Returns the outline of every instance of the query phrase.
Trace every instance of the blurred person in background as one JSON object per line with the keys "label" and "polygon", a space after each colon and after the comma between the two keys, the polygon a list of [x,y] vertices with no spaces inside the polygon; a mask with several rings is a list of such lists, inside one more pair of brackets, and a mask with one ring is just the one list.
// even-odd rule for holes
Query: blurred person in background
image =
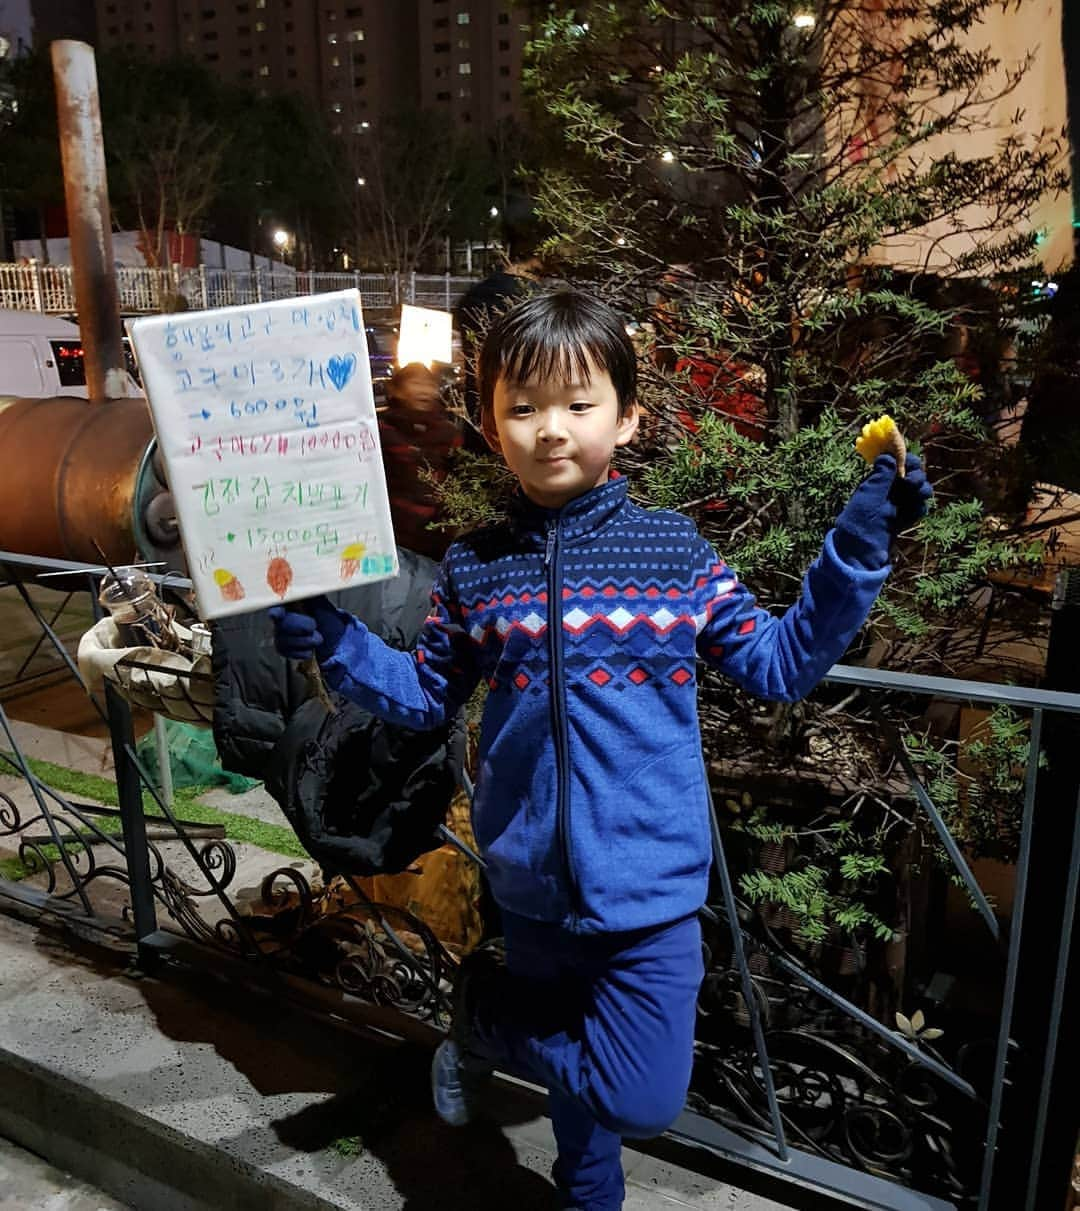
{"label": "blurred person in background", "polygon": [[440,514],[435,485],[446,476],[452,451],[462,445],[461,431],[444,407],[439,377],[424,364],[412,363],[398,369],[388,382],[386,392],[387,406],[379,414],[380,440],[397,545],[439,561],[453,537],[449,532],[430,527]]}

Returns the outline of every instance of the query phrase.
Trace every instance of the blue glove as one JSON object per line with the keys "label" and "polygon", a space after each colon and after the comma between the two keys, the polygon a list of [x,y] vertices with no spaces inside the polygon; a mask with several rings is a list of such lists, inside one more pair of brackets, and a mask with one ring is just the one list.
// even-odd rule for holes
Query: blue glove
{"label": "blue glove", "polygon": [[834,540],[838,552],[846,561],[857,563],[867,570],[878,570],[888,565],[890,544],[897,534],[915,523],[925,514],[932,491],[919,457],[909,454],[905,463],[905,477],[899,478],[894,457],[883,453],[875,459],[871,472],[856,489],[840,514],[834,527]]}
{"label": "blue glove", "polygon": [[275,647],[284,658],[302,661],[314,656],[322,664],[334,654],[346,628],[348,615],[336,609],[324,594],[290,607],[274,606],[268,612],[275,629]]}

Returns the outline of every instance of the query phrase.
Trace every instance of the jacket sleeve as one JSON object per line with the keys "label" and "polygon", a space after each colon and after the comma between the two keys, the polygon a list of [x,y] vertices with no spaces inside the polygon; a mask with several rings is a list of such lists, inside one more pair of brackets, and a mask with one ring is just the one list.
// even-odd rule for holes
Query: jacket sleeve
{"label": "jacket sleeve", "polygon": [[841,656],[862,626],[889,571],[889,566],[868,569],[856,561],[844,561],[831,530],[819,555],[805,575],[799,599],[781,615],[775,616],[757,606],[753,595],[701,537],[696,537],[692,594],[699,656],[752,694],[768,700],[794,702],[809,694]]}
{"label": "jacket sleeve", "polygon": [[480,679],[475,648],[466,631],[445,563],[431,593],[431,607],[412,652],[395,649],[376,637],[360,619],[343,614],[344,632],[332,655],[320,665],[328,685],[381,719],[414,730],[433,729],[454,716],[467,700]]}

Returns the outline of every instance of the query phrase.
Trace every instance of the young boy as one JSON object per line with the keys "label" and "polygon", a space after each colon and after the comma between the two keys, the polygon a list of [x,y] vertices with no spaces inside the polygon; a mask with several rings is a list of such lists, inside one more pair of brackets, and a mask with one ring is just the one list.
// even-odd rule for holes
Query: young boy
{"label": "young boy", "polygon": [[316,654],[328,684],[379,716],[415,729],[435,726],[464,703],[481,677],[488,683],[472,817],[492,891],[503,912],[507,966],[478,972],[460,988],[453,1030],[436,1054],[432,1072],[436,1110],[452,1125],[466,1122],[478,1071],[502,1065],[547,1086],[558,1155],[553,1174],[566,1208],[609,1211],[622,1206],[621,1137],[650,1137],[669,1126],[683,1106],[691,1072],[696,998],[703,973],[698,911],[705,901],[711,859],[709,809],[696,704],[696,662],[700,657],[758,696],[787,702],[807,695],[850,644],[888,573],[890,539],[922,514],[931,489],[916,457],[900,479],[892,456],[880,456],[843,511],[805,579],[801,599],[779,618],[765,612],[684,516],[631,504],[625,479],[611,473],[612,453],[632,440],[638,423],[635,354],[617,315],[584,294],[563,290],[519,302],[489,330],[478,364],[484,434],[520,482],[509,520],[452,544],[432,594],[432,609],[414,653],[392,650],[322,598],[306,604],[307,614],[275,608],[278,649],[293,658]]}

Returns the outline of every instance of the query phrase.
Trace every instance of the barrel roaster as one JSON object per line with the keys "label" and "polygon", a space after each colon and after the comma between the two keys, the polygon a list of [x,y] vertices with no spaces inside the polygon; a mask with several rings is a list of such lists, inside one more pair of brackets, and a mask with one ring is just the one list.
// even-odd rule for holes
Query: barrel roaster
{"label": "barrel roaster", "polygon": [[156,447],[149,409],[143,399],[114,399],[100,406],[67,396],[0,403],[0,444],[4,465],[0,481],[0,550],[100,565],[101,559],[95,542],[114,565],[138,559],[163,562],[174,571],[184,572],[184,559],[171,498]]}

